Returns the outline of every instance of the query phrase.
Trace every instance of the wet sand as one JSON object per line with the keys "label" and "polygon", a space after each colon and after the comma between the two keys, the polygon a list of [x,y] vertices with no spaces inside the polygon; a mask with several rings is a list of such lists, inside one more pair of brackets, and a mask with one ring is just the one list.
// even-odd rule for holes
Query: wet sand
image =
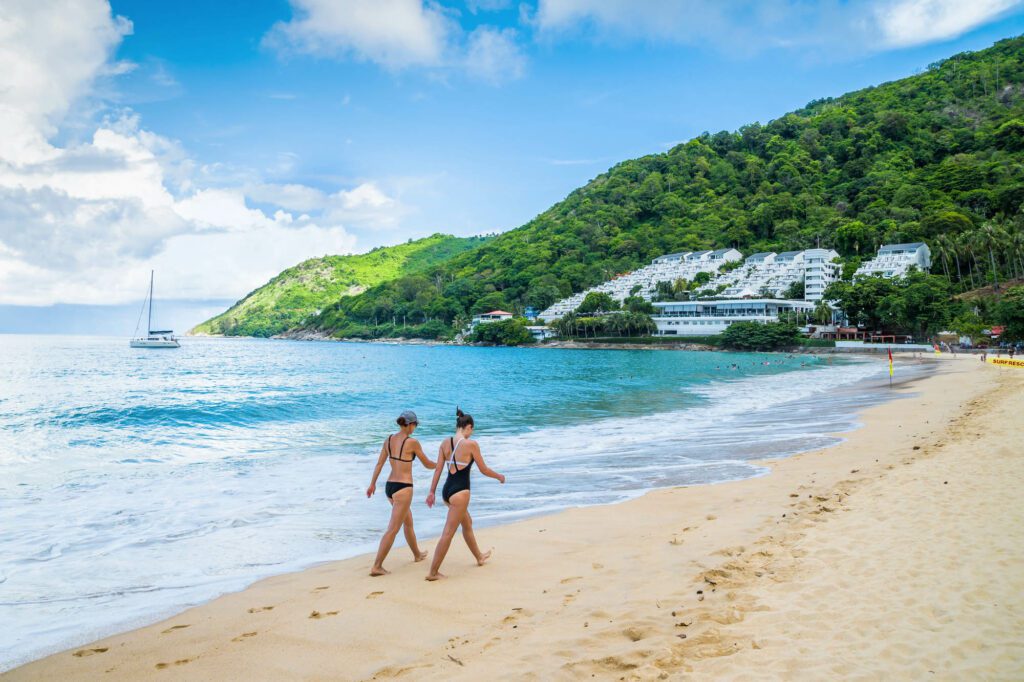
{"label": "wet sand", "polygon": [[[480,568],[457,537],[443,569],[449,579],[427,584],[425,563],[414,563],[406,547],[395,547],[386,564],[393,574],[371,579],[367,555],[265,580],[156,624],[45,658],[4,674],[3,680],[101,679],[324,680],[351,679],[818,679],[1022,679],[1024,669],[1024,370],[983,364],[973,357],[941,358],[942,372],[893,389],[910,396],[865,410],[863,427],[838,446],[772,462],[771,475],[741,481],[660,491],[617,505],[573,510],[476,532],[482,548],[495,547],[493,560]],[[501,494],[499,488],[480,483],[477,495]]]}

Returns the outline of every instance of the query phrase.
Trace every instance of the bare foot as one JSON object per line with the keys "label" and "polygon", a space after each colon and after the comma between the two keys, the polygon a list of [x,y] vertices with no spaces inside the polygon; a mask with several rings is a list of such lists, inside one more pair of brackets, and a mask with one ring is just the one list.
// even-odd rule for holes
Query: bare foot
{"label": "bare foot", "polygon": [[427,551],[423,551],[415,554],[415,557],[414,561],[417,562],[423,561],[428,555]]}
{"label": "bare foot", "polygon": [[494,549],[490,549],[481,554],[481,555],[477,560],[478,566],[483,566],[489,559],[492,555]]}
{"label": "bare foot", "polygon": [[387,570],[382,567],[373,567],[368,575],[375,577],[386,575],[391,572]]}
{"label": "bare foot", "polygon": [[430,581],[437,581],[446,578],[446,576],[440,573],[430,574],[426,576],[425,580]]}

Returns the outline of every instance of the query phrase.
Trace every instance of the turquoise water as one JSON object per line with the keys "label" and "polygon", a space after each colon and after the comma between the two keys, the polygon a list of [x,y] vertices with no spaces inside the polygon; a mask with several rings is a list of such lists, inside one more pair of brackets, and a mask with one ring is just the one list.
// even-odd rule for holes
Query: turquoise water
{"label": "turquoise water", "polygon": [[[153,620],[273,574],[371,549],[389,514],[383,494],[367,501],[364,492],[380,445],[402,409],[416,409],[422,423],[417,435],[430,455],[450,432],[457,403],[476,418],[478,439],[489,464],[509,477],[505,487],[477,475],[474,480],[474,517],[483,525],[564,508],[624,500],[656,487],[714,482],[764,473],[748,461],[827,445],[854,425],[854,410],[879,399],[884,365],[799,356],[689,352],[607,351],[400,346],[237,339],[184,339],[181,350],[132,350],[123,338],[0,335],[0,554],[0,670],[55,650]],[[444,509],[428,510],[422,503],[431,472],[418,468],[415,510],[419,534],[435,534],[443,523]]]}

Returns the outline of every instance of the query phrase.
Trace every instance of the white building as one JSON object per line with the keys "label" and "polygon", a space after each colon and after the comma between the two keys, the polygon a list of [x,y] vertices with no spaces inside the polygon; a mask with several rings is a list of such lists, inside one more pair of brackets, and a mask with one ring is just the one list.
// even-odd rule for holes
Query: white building
{"label": "white building", "polygon": [[720,296],[731,299],[748,298],[779,298],[796,282],[804,282],[804,300],[821,301],[825,288],[840,276],[839,264],[831,262],[840,255],[833,250],[815,249],[779,253],[769,252],[758,253],[746,258],[740,266],[723,273],[724,264],[740,261],[743,257],[737,249],[721,249],[713,251],[685,252],[667,254],[654,259],[651,264],[635,271],[618,276],[597,286],[557,302],[539,314],[545,322],[560,318],[576,309],[590,292],[603,292],[620,302],[634,293],[648,301],[653,300],[657,282],[674,282],[680,279],[692,282],[699,273],[705,272],[711,275],[710,281],[695,292],[696,297]]}
{"label": "white building", "polygon": [[904,276],[912,266],[923,272],[928,272],[931,266],[930,251],[929,247],[923,242],[885,245],[880,248],[875,258],[865,262],[856,270],[856,275],[878,275],[891,278]]}
{"label": "white building", "polygon": [[513,314],[505,311],[497,310],[473,316],[470,326],[470,330],[474,329],[478,324],[485,323],[495,322],[513,318]]}
{"label": "white building", "polygon": [[716,294],[729,298],[780,297],[796,282],[803,282],[805,286],[804,299],[814,301],[820,300],[827,285],[839,277],[839,266],[831,261],[839,256],[836,251],[823,249],[811,249],[804,251],[793,251],[780,253],[768,252],[757,253],[748,257],[741,266],[716,278],[698,292],[698,296]]}
{"label": "white building", "polygon": [[833,262],[839,255],[835,250],[819,249],[810,249],[803,252],[804,278],[804,299],[810,301],[820,301],[823,297],[824,292],[828,285],[838,279],[841,275],[840,264]]}
{"label": "white building", "polygon": [[553,337],[557,336],[557,332],[553,328],[541,325],[532,325],[525,327],[531,334],[537,342],[540,342]]}
{"label": "white building", "polygon": [[742,259],[742,253],[735,249],[721,249],[716,251],[682,252],[664,255],[654,259],[651,264],[637,270],[617,276],[608,281],[559,301],[540,313],[539,318],[546,322],[557,319],[574,310],[580,305],[588,293],[595,292],[607,293],[614,299],[621,302],[636,290],[636,295],[649,301],[654,297],[655,289],[658,282],[674,282],[680,279],[691,281],[701,272],[706,272],[712,275],[712,280],[724,264]]}
{"label": "white building", "polygon": [[765,323],[778,321],[780,313],[795,312],[810,316],[816,304],[809,301],[770,299],[743,299],[735,300],[669,302],[657,302],[653,304],[658,311],[651,317],[657,326],[656,336],[696,336],[715,335],[724,331],[730,324],[741,321]]}

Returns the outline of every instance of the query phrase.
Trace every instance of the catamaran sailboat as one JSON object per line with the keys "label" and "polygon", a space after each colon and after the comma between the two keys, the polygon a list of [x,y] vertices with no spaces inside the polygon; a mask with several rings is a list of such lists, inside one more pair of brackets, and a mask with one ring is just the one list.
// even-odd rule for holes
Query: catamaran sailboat
{"label": "catamaran sailboat", "polygon": [[[138,322],[134,337],[130,340],[130,347],[135,348],[179,348],[180,344],[177,338],[173,336],[173,330],[152,330],[153,283],[153,271],[151,271],[151,278],[149,290],[145,304],[148,306],[147,336],[139,336]],[[139,322],[141,324],[141,310]]]}

